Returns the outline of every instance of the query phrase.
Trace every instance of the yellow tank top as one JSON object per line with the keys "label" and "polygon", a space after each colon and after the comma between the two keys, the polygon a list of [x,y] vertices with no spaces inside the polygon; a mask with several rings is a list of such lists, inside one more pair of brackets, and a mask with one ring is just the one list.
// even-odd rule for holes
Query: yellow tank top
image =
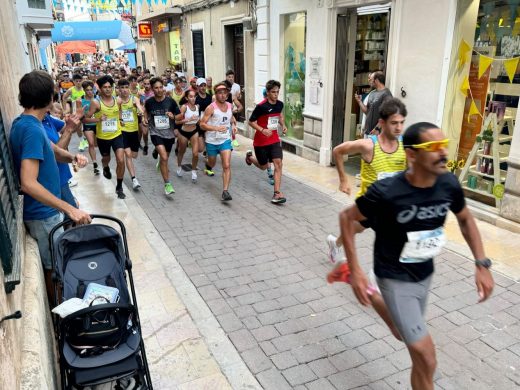
{"label": "yellow tank top", "polygon": [[174,99],[178,106],[179,105],[180,107],[180,101],[184,95],[184,92],[179,95],[178,96],[176,92],[174,88],[174,90],[172,90],[171,95],[172,99]]}
{"label": "yellow tank top", "polygon": [[133,132],[138,131],[138,127],[137,110],[134,104],[134,96],[130,95],[129,101],[121,104],[122,117],[124,122],[125,126],[120,126],[121,131],[128,132]]}
{"label": "yellow tank top", "polygon": [[78,90],[74,87],[71,87],[71,93],[70,97],[73,102],[84,97],[85,93],[86,92],[82,89]]}
{"label": "yellow tank top", "polygon": [[110,140],[115,138],[121,134],[119,123],[119,108],[116,102],[115,98],[113,98],[113,105],[109,106],[105,105],[101,99],[99,100],[100,106],[100,110],[95,115],[96,118],[100,118],[104,114],[107,118],[105,121],[97,122],[96,127],[96,137],[103,140]]}
{"label": "yellow tank top", "polygon": [[399,144],[397,150],[392,153],[388,153],[382,150],[376,135],[368,137],[373,141],[373,157],[370,164],[361,159],[361,170],[360,174],[361,178],[361,182],[360,189],[356,196],[357,197],[364,195],[370,186],[376,181],[395,174],[406,169],[406,156],[401,138],[399,138]]}

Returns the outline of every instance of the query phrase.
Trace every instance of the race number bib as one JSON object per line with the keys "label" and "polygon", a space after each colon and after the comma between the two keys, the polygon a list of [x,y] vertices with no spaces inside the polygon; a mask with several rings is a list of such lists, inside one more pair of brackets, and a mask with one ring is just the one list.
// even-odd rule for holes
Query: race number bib
{"label": "race number bib", "polygon": [[401,263],[419,263],[427,261],[440,253],[446,242],[446,239],[443,226],[433,230],[417,231],[407,233],[408,241],[405,245],[401,253],[400,260]]}
{"label": "race number bib", "polygon": [[390,177],[395,176],[395,175],[400,172],[396,171],[398,172],[382,172],[378,173],[377,178],[377,180],[381,180]]}
{"label": "race number bib", "polygon": [[154,120],[155,128],[160,130],[169,129],[170,127],[170,123],[169,118],[165,115],[162,115],[158,116],[154,116]]}
{"label": "race number bib", "polygon": [[134,121],[133,111],[131,110],[123,110],[122,113],[122,119],[124,123],[133,123]]}
{"label": "race number bib", "polygon": [[277,116],[272,116],[274,117],[269,117],[268,120],[267,128],[271,130],[278,130],[279,121],[279,117]]}
{"label": "race number bib", "polygon": [[105,133],[112,133],[116,132],[118,128],[117,123],[117,119],[115,118],[111,118],[101,122],[102,132]]}

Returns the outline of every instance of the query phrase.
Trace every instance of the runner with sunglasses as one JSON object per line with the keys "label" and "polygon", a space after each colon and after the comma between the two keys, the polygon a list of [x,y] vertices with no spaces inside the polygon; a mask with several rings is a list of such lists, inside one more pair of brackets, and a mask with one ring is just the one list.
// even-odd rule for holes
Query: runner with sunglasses
{"label": "runner with sunglasses", "polygon": [[491,261],[486,258],[480,234],[474,219],[465,204],[464,193],[456,177],[446,170],[448,141],[440,128],[431,123],[421,122],[410,126],[404,134],[403,141],[408,163],[408,170],[374,183],[365,194],[356,200],[356,204],[340,213],[341,234],[350,271],[350,283],[357,299],[364,307],[371,304],[366,276],[359,264],[354,239],[357,223],[368,220],[375,233],[374,254],[374,270],[387,312],[391,319],[390,327],[406,345],[412,361],[411,384],[413,390],[433,390],[433,378],[436,366],[435,348],[424,318],[428,294],[433,272],[433,258],[440,254],[446,241],[443,227],[449,209],[455,214],[461,231],[475,258],[475,279],[480,302],[486,300],[492,293],[494,282],[489,269]]}

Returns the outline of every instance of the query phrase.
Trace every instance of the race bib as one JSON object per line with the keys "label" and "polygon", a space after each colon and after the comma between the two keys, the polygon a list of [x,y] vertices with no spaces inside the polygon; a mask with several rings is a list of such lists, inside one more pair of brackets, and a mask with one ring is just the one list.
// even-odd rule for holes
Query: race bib
{"label": "race bib", "polygon": [[154,120],[155,128],[158,129],[169,129],[170,127],[170,123],[169,118],[165,115],[162,115],[158,116],[154,116]]}
{"label": "race bib", "polygon": [[115,118],[111,118],[101,122],[102,132],[105,133],[111,133],[116,132],[118,128],[117,123],[117,119]]}
{"label": "race bib", "polygon": [[407,233],[408,241],[404,246],[399,261],[402,263],[419,263],[427,261],[440,253],[446,242],[446,239],[443,226],[433,230],[417,231]]}
{"label": "race bib", "polygon": [[395,176],[395,175],[400,172],[396,171],[398,172],[382,172],[378,173],[377,178],[377,180],[381,180],[390,177]]}
{"label": "race bib", "polygon": [[131,110],[123,110],[122,113],[122,119],[124,123],[133,123],[134,121],[133,111]]}
{"label": "race bib", "polygon": [[274,117],[269,117],[268,120],[267,128],[271,130],[278,130],[279,121],[279,117],[277,116],[272,116]]}

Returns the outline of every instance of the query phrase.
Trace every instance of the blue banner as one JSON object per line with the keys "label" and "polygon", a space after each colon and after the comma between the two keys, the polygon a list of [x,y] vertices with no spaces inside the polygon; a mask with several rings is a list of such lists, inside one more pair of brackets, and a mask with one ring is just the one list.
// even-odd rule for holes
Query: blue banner
{"label": "blue banner", "polygon": [[95,40],[114,39],[119,37],[122,27],[122,21],[118,20],[112,21],[80,22],[56,22],[51,32],[53,42],[64,41],[91,40]]}

